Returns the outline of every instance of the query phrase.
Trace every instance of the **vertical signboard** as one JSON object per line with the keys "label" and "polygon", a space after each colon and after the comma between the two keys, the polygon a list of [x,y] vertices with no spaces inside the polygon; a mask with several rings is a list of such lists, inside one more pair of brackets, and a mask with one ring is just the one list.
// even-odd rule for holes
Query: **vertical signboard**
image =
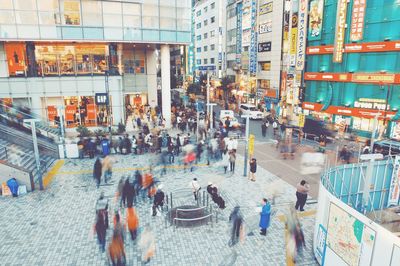
{"label": "vertical signboard", "polygon": [[236,5],[237,11],[236,32],[236,63],[239,64],[241,63],[242,44],[242,14],[243,16],[242,9],[242,2],[241,2]]}
{"label": "vertical signboard", "polygon": [[50,121],[54,121],[56,116],[57,116],[57,110],[56,106],[51,105],[47,107],[48,120]]}
{"label": "vertical signboard", "polygon": [[323,20],[324,4],[324,0],[310,0],[309,22],[308,25],[308,40],[311,41],[317,40],[321,40],[322,26]]}
{"label": "vertical signboard", "polygon": [[391,181],[390,186],[388,201],[388,206],[386,207],[394,206],[392,205],[397,206],[399,201],[400,193],[400,156],[395,156],[395,161],[393,167],[392,177]]}
{"label": "vertical signboard", "polygon": [[353,41],[357,41],[362,40],[363,36],[363,31],[365,14],[366,6],[366,0],[357,0],[353,2],[352,18],[351,27],[350,40]]}
{"label": "vertical signboard", "polygon": [[90,120],[96,120],[96,108],[95,104],[87,104],[87,119]]}
{"label": "vertical signboard", "polygon": [[336,63],[341,63],[342,61],[344,47],[345,31],[346,20],[347,6],[347,0],[338,0],[337,9],[336,23],[335,38],[334,45],[333,58],[333,62]]}
{"label": "vertical signboard", "polygon": [[296,55],[297,45],[297,37],[298,17],[298,0],[294,0],[293,2],[292,0],[292,6],[291,10],[292,10],[291,22],[290,41],[290,66],[295,66]]}
{"label": "vertical signboard", "polygon": [[257,10],[257,2],[256,0],[252,0],[251,5],[251,28],[250,49],[250,61],[249,68],[250,76],[256,76],[257,68],[257,30],[256,26]]}
{"label": "vertical signboard", "polygon": [[191,22],[191,42],[189,46],[188,53],[188,75],[192,75],[194,74],[195,66],[195,55],[194,51],[195,35],[194,21],[195,16],[194,11],[194,7],[191,12],[192,13]]}
{"label": "vertical signboard", "polygon": [[74,122],[75,120],[75,114],[77,110],[77,106],[75,105],[68,105],[67,107],[66,105],[65,112],[65,120],[68,122]]}
{"label": "vertical signboard", "polygon": [[299,4],[298,23],[298,38],[297,43],[296,64],[296,70],[302,71],[304,67],[305,62],[306,40],[307,28],[308,6],[308,0],[300,0]]}

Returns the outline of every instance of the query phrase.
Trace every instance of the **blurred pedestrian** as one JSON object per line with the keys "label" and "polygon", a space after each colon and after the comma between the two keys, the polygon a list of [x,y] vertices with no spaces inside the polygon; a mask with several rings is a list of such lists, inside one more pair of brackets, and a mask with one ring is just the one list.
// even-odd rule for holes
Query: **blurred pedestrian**
{"label": "blurred pedestrian", "polygon": [[94,179],[95,177],[97,188],[99,187],[101,181],[102,171],[102,164],[99,158],[97,158],[94,165],[93,174]]}
{"label": "blurred pedestrian", "polygon": [[139,246],[142,252],[142,262],[146,264],[150,262],[150,260],[154,257],[156,248],[156,244],[154,235],[149,225],[146,225],[143,232],[142,233],[139,242]]}
{"label": "blurred pedestrian", "polygon": [[108,139],[107,138],[103,138],[101,141],[100,146],[101,144],[102,149],[102,153],[104,157],[110,154],[110,149],[111,151],[110,144],[110,143]]}
{"label": "blurred pedestrian", "polygon": [[163,186],[164,185],[160,184],[157,189],[157,191],[154,196],[153,207],[152,207],[153,212],[152,215],[155,216],[157,215],[157,210],[160,206],[162,208],[164,204],[164,200],[165,196],[164,192],[162,190]]}
{"label": "blurred pedestrian", "polygon": [[242,229],[243,223],[243,218],[240,212],[240,206],[235,206],[233,211],[232,212],[229,217],[229,221],[232,222],[231,236],[230,240],[228,244],[229,246],[233,246],[238,243],[240,236],[241,230],[244,230]]}
{"label": "blurred pedestrian", "polygon": [[104,180],[106,184],[108,180],[111,179],[112,175],[112,168],[114,161],[114,159],[110,156],[109,155],[105,157],[102,162],[102,171],[104,175]]}
{"label": "blurred pedestrian", "polygon": [[266,137],[266,133],[267,129],[265,123],[262,123],[261,126],[262,136],[265,137]]}
{"label": "blurred pedestrian", "polygon": [[304,180],[302,180],[297,186],[296,196],[297,200],[296,203],[295,208],[297,211],[300,207],[300,211],[304,211],[304,206],[306,202],[309,190],[309,186],[307,182]]}
{"label": "blurred pedestrian", "polygon": [[260,220],[259,225],[261,229],[260,234],[265,236],[266,234],[267,229],[270,225],[271,206],[267,199],[265,198],[263,198],[262,203],[262,207],[260,215]]}
{"label": "blurred pedestrian", "polygon": [[224,168],[224,173],[226,174],[228,168],[230,164],[230,157],[227,151],[225,150],[222,154],[222,162],[221,160],[222,165]]}
{"label": "blurred pedestrian", "polygon": [[139,219],[135,209],[133,206],[128,206],[126,213],[126,217],[128,229],[131,236],[132,241],[134,241],[137,237],[137,231],[139,224]]}
{"label": "blurred pedestrian", "polygon": [[230,170],[233,173],[235,170],[236,154],[237,153],[233,150],[232,149],[229,153]]}
{"label": "blurred pedestrian", "polygon": [[299,222],[296,223],[295,238],[296,248],[297,254],[301,254],[303,249],[304,247],[305,249],[305,241],[304,234],[302,230],[301,226]]}
{"label": "blurred pedestrian", "polygon": [[349,164],[350,162],[350,153],[347,147],[347,145],[344,145],[342,149],[339,154],[339,157],[343,163]]}
{"label": "blurred pedestrian", "polygon": [[257,163],[255,158],[252,158],[250,162],[250,173],[249,180],[254,181],[255,181],[256,177],[255,174],[257,170]]}
{"label": "blurred pedestrian", "polygon": [[[116,198],[117,202],[119,199],[120,207],[121,207],[124,200],[123,188],[124,186],[124,177],[121,177],[118,184],[117,189]],[[124,205],[125,207],[125,203],[124,201]]]}
{"label": "blurred pedestrian", "polygon": [[198,183],[197,178],[195,178],[191,181],[190,186],[191,188],[194,196],[194,200],[197,201],[199,192],[201,188],[200,184]]}
{"label": "blurred pedestrian", "polygon": [[87,150],[89,154],[89,158],[92,159],[93,159],[96,151],[96,146],[95,142],[91,139],[89,139],[87,145]]}
{"label": "blurred pedestrian", "polygon": [[123,240],[122,242],[118,235],[114,234],[113,235],[112,240],[108,248],[109,257],[112,265],[115,266],[125,266],[126,264],[126,256],[125,254]]}
{"label": "blurred pedestrian", "polygon": [[97,235],[98,243],[99,241],[100,248],[102,251],[103,252],[105,251],[106,237],[106,232],[107,228],[104,216],[101,212],[98,212],[95,226],[95,231]]}

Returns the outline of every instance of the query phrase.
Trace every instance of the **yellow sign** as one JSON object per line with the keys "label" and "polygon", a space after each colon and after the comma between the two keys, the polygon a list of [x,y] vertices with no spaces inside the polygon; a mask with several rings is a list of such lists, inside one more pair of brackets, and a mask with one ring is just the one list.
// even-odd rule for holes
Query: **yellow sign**
{"label": "yellow sign", "polygon": [[341,63],[342,61],[344,43],[345,35],[346,18],[347,10],[347,0],[338,0],[337,7],[336,27],[335,34],[334,48],[333,55],[333,62],[336,63]]}
{"label": "yellow sign", "polygon": [[249,137],[249,141],[248,151],[250,158],[254,153],[254,142],[255,136],[252,134],[250,134]]}
{"label": "yellow sign", "polygon": [[305,121],[305,115],[303,114],[299,114],[298,126],[300,127],[304,127]]}
{"label": "yellow sign", "polygon": [[356,82],[375,83],[394,83],[395,79],[395,75],[391,74],[353,74],[352,77],[352,81]]}

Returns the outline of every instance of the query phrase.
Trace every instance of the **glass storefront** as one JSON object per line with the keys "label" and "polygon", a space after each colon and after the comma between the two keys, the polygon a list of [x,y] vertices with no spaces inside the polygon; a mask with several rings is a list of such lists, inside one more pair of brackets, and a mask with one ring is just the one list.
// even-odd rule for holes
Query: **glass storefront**
{"label": "glass storefront", "polygon": [[123,70],[124,73],[139,74],[144,74],[146,73],[145,64],[145,60],[146,56],[144,48],[140,48],[135,45],[124,45],[123,50],[123,56],[122,60]]}

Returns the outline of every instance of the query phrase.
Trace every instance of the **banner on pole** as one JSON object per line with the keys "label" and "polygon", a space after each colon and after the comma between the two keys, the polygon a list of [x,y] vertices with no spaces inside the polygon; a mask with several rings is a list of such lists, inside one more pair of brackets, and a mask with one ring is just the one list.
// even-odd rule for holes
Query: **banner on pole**
{"label": "banner on pole", "polygon": [[254,152],[254,144],[255,136],[252,134],[249,135],[249,141],[248,152],[250,159],[253,156]]}
{"label": "banner on pole", "polygon": [[400,193],[400,156],[396,156],[395,159],[395,163],[394,161],[392,176],[390,186],[388,201],[388,206],[386,207],[394,206],[392,205],[397,206],[399,201]]}
{"label": "banner on pole", "polygon": [[338,0],[337,9],[336,24],[335,37],[333,55],[333,62],[336,63],[341,63],[342,61],[344,47],[345,31],[346,22],[347,6],[347,0]]}

